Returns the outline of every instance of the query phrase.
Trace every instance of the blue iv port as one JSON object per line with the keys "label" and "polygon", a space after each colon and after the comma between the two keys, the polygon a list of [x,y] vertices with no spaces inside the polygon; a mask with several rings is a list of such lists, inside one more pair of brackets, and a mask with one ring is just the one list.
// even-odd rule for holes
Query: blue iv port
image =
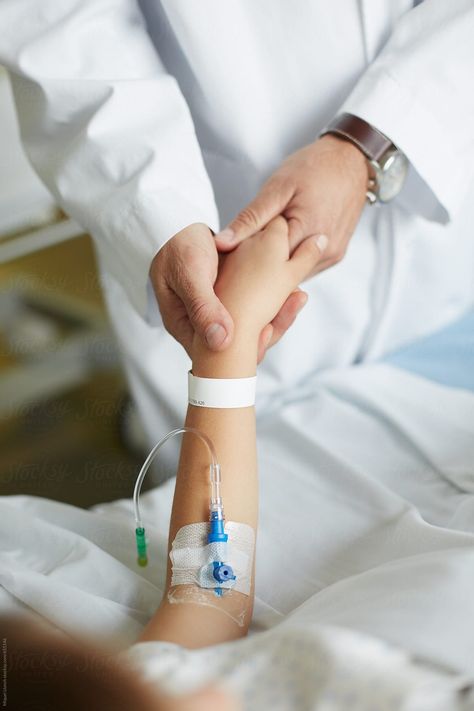
{"label": "blue iv port", "polygon": [[214,562],[214,566],[213,575],[216,580],[220,583],[236,579],[232,567],[224,563]]}

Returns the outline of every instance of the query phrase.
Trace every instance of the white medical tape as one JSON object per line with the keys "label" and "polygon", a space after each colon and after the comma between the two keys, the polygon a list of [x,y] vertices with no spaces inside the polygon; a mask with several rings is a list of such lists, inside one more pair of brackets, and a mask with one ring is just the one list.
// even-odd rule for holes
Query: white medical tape
{"label": "white medical tape", "polygon": [[[172,573],[171,586],[193,584],[203,588],[215,588],[232,589],[246,595],[250,594],[253,566],[253,561],[255,542],[255,535],[253,529],[246,524],[229,521],[225,523],[225,531],[228,536],[228,542],[207,543],[210,526],[208,522],[190,524],[179,529],[173,542],[170,554],[170,558],[172,565]],[[231,581],[217,582],[213,575],[213,562],[220,562],[231,566],[236,579]]]}
{"label": "white medical tape", "polygon": [[195,406],[214,408],[237,408],[253,406],[255,404],[256,382],[256,376],[244,378],[226,379],[203,378],[194,376],[190,370],[188,373],[188,402]]}

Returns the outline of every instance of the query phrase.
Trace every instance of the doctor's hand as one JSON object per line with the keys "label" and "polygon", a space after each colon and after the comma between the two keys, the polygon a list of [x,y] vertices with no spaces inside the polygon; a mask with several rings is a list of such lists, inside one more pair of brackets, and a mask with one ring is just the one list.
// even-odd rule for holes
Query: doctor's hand
{"label": "doctor's hand", "polygon": [[[219,268],[219,255],[213,235],[207,226],[199,222],[189,226],[174,236],[162,247],[154,258],[150,270],[150,275],[165,328],[185,349],[190,356],[194,333],[198,334],[212,350],[221,351],[228,347],[232,341],[234,332],[233,318],[213,290]],[[306,302],[307,296],[297,288],[288,297],[276,317],[262,329],[259,340],[258,362],[263,358],[266,348],[278,341],[295,319],[297,314]]]}
{"label": "doctor's hand", "polygon": [[369,175],[366,158],[358,148],[348,141],[329,134],[289,156],[265,183],[256,197],[227,227],[214,237],[219,251],[226,252],[264,227],[270,220],[278,215],[285,217],[289,226],[290,254],[304,240],[310,237],[318,238],[319,250],[315,252],[314,260],[305,279],[339,262],[344,255],[365,203]]}

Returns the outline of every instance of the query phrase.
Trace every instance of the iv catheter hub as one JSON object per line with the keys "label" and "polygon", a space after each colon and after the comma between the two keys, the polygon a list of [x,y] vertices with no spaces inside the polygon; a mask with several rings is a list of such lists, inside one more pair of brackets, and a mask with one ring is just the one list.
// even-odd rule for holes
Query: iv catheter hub
{"label": "iv catheter hub", "polygon": [[208,543],[219,542],[225,542],[228,540],[228,536],[225,532],[224,525],[225,527],[225,521],[222,510],[217,510],[215,511],[211,511],[210,522],[210,532],[208,536]]}

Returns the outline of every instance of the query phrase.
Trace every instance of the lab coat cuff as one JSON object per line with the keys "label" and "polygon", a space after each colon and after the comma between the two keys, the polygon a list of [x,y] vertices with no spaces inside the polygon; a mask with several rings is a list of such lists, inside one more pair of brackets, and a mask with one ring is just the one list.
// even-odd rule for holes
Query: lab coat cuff
{"label": "lab coat cuff", "polygon": [[456,151],[450,140],[450,128],[441,125],[433,114],[418,99],[414,93],[402,85],[391,75],[382,69],[375,74],[369,70],[359,82],[339,111],[349,112],[362,118],[386,135],[407,157],[410,163],[409,175],[397,201],[411,212],[419,214],[429,220],[445,224],[451,220],[463,201],[466,180],[462,173],[461,162],[456,161]]}

